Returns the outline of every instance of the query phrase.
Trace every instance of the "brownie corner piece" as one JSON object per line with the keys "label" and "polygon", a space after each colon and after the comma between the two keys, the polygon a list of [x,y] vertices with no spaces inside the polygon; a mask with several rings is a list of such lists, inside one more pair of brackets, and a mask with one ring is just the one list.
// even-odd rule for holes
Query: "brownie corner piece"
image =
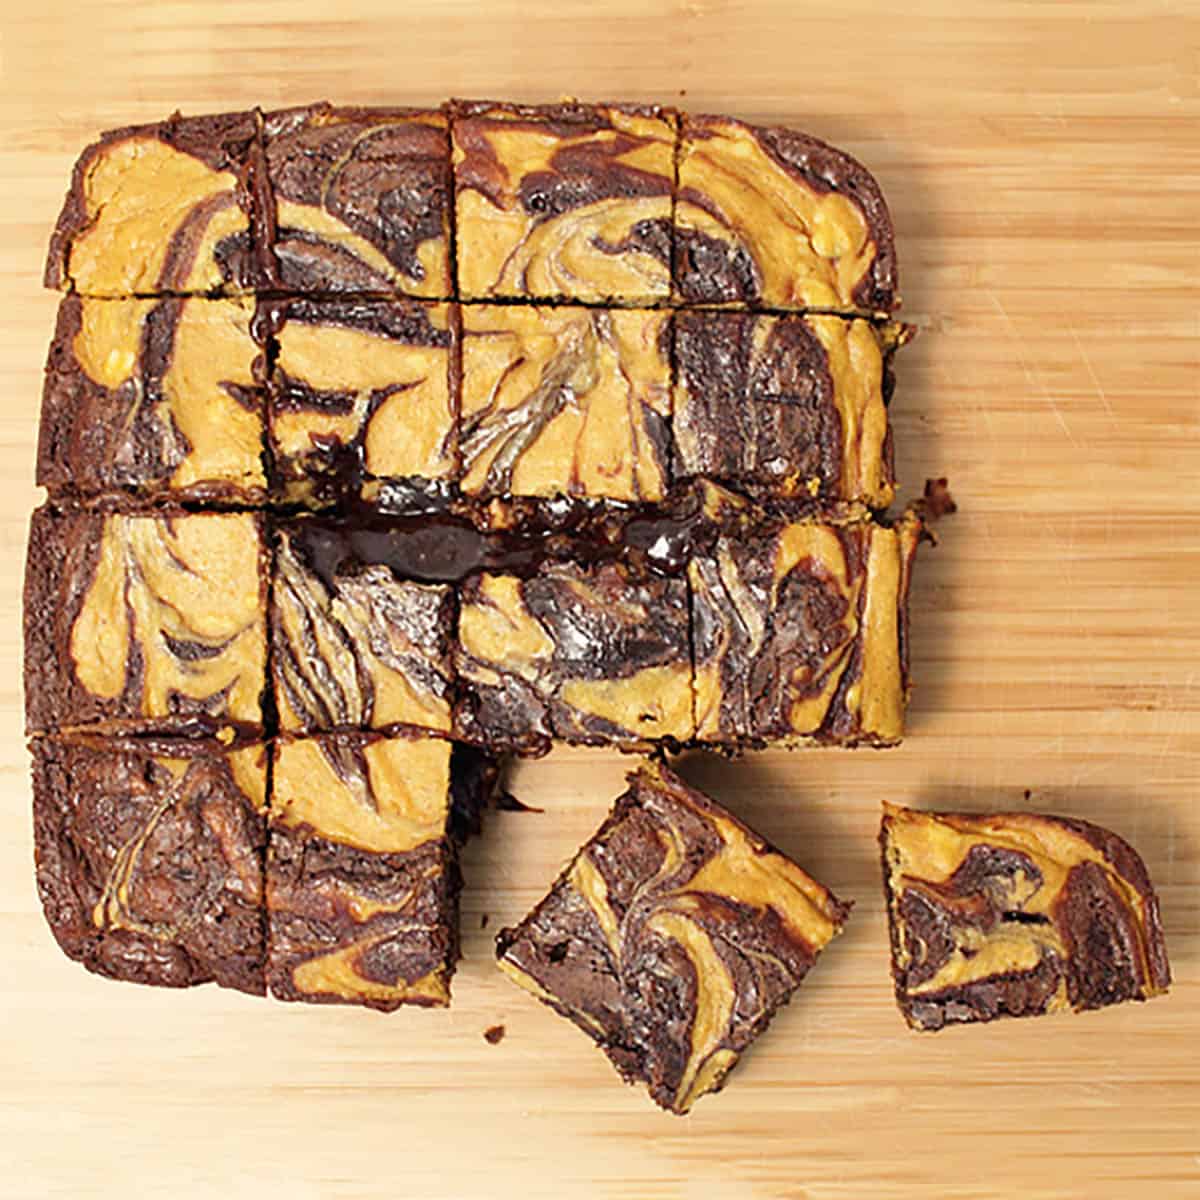
{"label": "brownie corner piece", "polygon": [[788,309],[822,309],[886,317],[899,306],[893,226],[883,194],[871,173],[850,155],[798,130],[756,126],[723,116],[685,116],[682,126],[674,236],[674,294],[686,304],[732,303]]}
{"label": "brownie corner piece", "polygon": [[192,117],[175,114],[162,122],[108,131],[81,153],[50,244],[44,277],[46,287],[93,296],[120,297],[171,294],[226,294],[247,292],[266,283],[263,199],[260,165],[262,149],[257,112],[247,111]]}
{"label": "brownie corner piece", "polygon": [[671,221],[676,123],[673,113],[650,106],[565,103],[540,106],[479,102],[453,105],[451,122],[455,186],[458,287],[463,299],[514,298],[650,304],[667,298],[670,289]]}
{"label": "brownie corner piece", "polygon": [[338,107],[323,103],[267,114],[264,121],[267,170],[274,204],[275,235],[272,247],[280,287],[294,293],[406,295],[445,299],[452,295],[449,228],[451,196],[449,143],[446,116],[442,110]]}
{"label": "brownie corner piece", "polygon": [[404,727],[449,734],[453,685],[451,663],[455,599],[452,586],[400,578],[387,563],[363,560],[356,552],[369,538],[355,538],[356,531],[343,521],[307,517],[281,522],[277,528],[271,608],[272,683],[280,728],[286,732],[317,732],[351,728],[379,730]]}
{"label": "brownie corner piece", "polygon": [[718,1090],[744,1050],[765,1030],[776,1011],[790,999],[824,947],[839,933],[851,909],[730,814],[654,761],[630,775],[629,786],[597,833],[581,849],[548,894],[520,924],[497,935],[497,961],[506,975],[592,1036],[627,1081],[645,1083],[659,1106],[684,1114],[702,1094]]}
{"label": "brownie corner piece", "polygon": [[55,496],[82,497],[122,493],[138,498],[257,504],[265,497],[265,417],[263,352],[253,333],[255,306],[250,298],[157,297],[120,299],[67,295],[62,300],[45,372],[36,479]]}
{"label": "brownie corner piece", "polygon": [[897,1004],[910,1027],[931,1032],[952,1024],[1098,1008],[1130,1000],[1145,1000],[1166,992],[1171,979],[1157,898],[1143,862],[1131,846],[1107,830],[1080,820],[1025,813],[927,813],[885,804],[880,840]]}
{"label": "brownie corner piece", "polygon": [[183,987],[212,981],[254,994],[265,994],[265,952],[262,862],[265,845],[266,746],[195,739],[37,739],[33,742],[34,823],[38,888],[47,920],[62,951],[94,972],[111,978],[160,986]]}
{"label": "brownie corner piece", "polygon": [[262,519],[258,514],[168,511],[141,513],[97,509],[57,510],[43,506],[31,520],[24,592],[26,717],[29,733],[41,733],[86,726],[157,734],[262,730],[266,656],[267,558]]}
{"label": "brownie corner piece", "polygon": [[268,978],[271,995],[284,1000],[353,1004],[389,1012],[403,1005],[446,1006],[458,953],[458,895],[461,885],[452,817],[451,743],[432,737],[338,734],[280,739],[274,745],[269,851],[267,860]]}

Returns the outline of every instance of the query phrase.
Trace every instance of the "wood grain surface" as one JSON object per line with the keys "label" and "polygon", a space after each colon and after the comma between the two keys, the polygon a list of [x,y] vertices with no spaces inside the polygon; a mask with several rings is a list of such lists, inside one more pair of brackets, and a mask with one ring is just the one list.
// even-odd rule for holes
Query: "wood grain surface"
{"label": "wood grain surface", "polygon": [[[1200,7],[1193,3],[825,3],[626,0],[367,4],[264,0],[256,4],[42,2],[7,6],[0,27],[0,257],[6,297],[0,335],[0,644],[7,664],[0,695],[0,1196],[18,1198],[115,1196],[484,1199],[597,1198],[1190,1197],[1200,1196],[1200,360]],[[736,764],[691,756],[681,768],[858,907],[848,929],[721,1093],[679,1120],[623,1085],[581,1034],[516,990],[490,965],[491,934],[523,913],[603,815],[627,766],[616,754],[562,751],[518,771],[515,792],[545,812],[497,815],[466,856],[465,953],[451,1011],[378,1013],[268,1003],[209,988],[174,994],[95,980],[58,953],[42,920],[33,883],[26,753],[21,728],[19,600],[42,366],[56,304],[39,286],[43,250],[76,153],[99,129],[168,113],[333,98],[346,102],[431,102],[453,94],[545,99],[565,94],[656,100],[796,125],[854,151],[878,174],[895,214],[906,313],[924,332],[901,357],[894,420],[905,493],[945,473],[962,508],[922,558],[913,600],[915,693],[907,744],[893,752],[760,753]],[[1093,1014],[910,1035],[891,1001],[875,840],[881,798],[916,804],[1043,809],[1090,818],[1127,836],[1143,854],[1160,891],[1176,982],[1168,998]],[[493,1047],[481,1035],[497,1023],[507,1035]]]}

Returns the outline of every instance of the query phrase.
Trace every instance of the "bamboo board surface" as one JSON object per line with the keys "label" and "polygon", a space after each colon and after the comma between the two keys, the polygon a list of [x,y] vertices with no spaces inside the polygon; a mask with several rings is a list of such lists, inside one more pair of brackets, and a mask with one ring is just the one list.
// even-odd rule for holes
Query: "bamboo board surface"
{"label": "bamboo board surface", "polygon": [[[313,1198],[775,1198],[1194,1197],[1200,1194],[1200,14],[1197,4],[927,2],[908,7],[720,0],[365,4],[267,0],[251,6],[166,0],[153,4],[46,1],[7,8],[0,22],[0,265],[7,283],[0,341],[0,645],[6,664],[0,697],[0,1197]],[[661,101],[795,125],[852,150],[877,173],[895,214],[906,314],[924,333],[901,357],[893,413],[904,495],[946,473],[961,509],[921,559],[913,599],[915,693],[908,742],[895,752],[761,753],[736,764],[691,756],[681,769],[857,906],[849,927],[721,1093],[679,1120],[623,1085],[580,1033],[512,987],[489,962],[493,931],[523,914],[606,811],[627,764],[616,754],[564,750],[518,771],[513,790],[544,814],[497,814],[467,853],[463,960],[450,1011],[393,1014],[273,1004],[210,988],[176,994],[93,979],[57,952],[40,913],[33,882],[26,753],[21,730],[19,600],[40,382],[56,301],[39,288],[42,253],[76,154],[100,129],[167,114],[308,101],[420,103],[461,95],[547,100],[565,94]],[[910,1035],[891,1001],[875,840],[881,798],[927,806],[1032,808],[1082,816],[1113,827],[1141,850],[1159,889],[1177,983],[1166,999],[1091,1014]],[[507,1037],[492,1047],[481,1032],[500,1022]]]}

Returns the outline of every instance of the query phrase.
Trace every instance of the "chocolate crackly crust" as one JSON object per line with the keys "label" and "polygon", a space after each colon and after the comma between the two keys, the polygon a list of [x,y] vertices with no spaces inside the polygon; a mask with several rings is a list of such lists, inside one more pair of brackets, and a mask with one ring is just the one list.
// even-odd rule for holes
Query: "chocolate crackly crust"
{"label": "chocolate crackly crust", "polygon": [[266,650],[266,555],[260,514],[165,512],[139,515],[118,511],[80,510],[59,512],[43,507],[32,517],[25,583],[25,683],[27,728],[31,734],[87,726],[147,733],[214,733],[226,727],[261,732]]}
{"label": "chocolate crackly crust", "polygon": [[258,113],[250,111],[184,118],[178,112],[163,122],[108,131],[81,155],[50,244],[44,278],[45,286],[95,296],[118,297],[173,294],[230,294],[253,290],[269,284],[266,182]]}
{"label": "chocolate crackly crust", "polygon": [[887,316],[899,306],[893,226],[883,194],[873,176],[850,155],[797,130],[752,126],[725,116],[683,116],[674,241],[674,292],[685,303],[727,303],[789,309],[824,309]]}
{"label": "chocolate crackly crust", "polygon": [[64,952],[98,974],[139,983],[181,987],[212,981],[259,995],[264,993],[265,926],[262,879],[266,794],[265,747],[183,739],[42,739],[33,744],[34,817],[38,886],[48,923]]}
{"label": "chocolate crackly crust", "polygon": [[497,936],[497,960],[505,974],[592,1036],[628,1082],[646,1082],[654,1101],[671,1111],[685,1114],[700,1095],[719,1089],[740,1055],[791,997],[826,944],[839,932],[851,909],[722,808],[654,761],[629,776],[630,786],[603,825],[560,876],[545,899],[516,927]]}
{"label": "chocolate crackly crust", "polygon": [[1170,984],[1170,973],[1157,899],[1143,861],[1127,843],[1109,831],[1080,820],[1024,813],[922,813],[886,804],[880,837],[897,1003],[912,1028],[935,1031],[949,1024],[1071,1010],[1080,1011],[1162,995]]}

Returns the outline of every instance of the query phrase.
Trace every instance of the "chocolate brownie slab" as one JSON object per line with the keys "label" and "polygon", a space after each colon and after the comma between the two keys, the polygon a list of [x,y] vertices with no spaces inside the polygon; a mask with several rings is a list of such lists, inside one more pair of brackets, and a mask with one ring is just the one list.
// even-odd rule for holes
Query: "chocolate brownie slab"
{"label": "chocolate brownie slab", "polygon": [[267,167],[273,200],[275,233],[272,248],[278,269],[277,283],[283,290],[304,293],[409,295],[442,299],[451,296],[451,272],[449,260],[450,156],[446,117],[439,111],[379,108],[350,108],[321,104],[268,114],[264,120]]}
{"label": "chocolate brownie slab", "polygon": [[145,515],[98,511],[55,512],[45,507],[33,515],[25,582],[25,675],[27,727],[31,733],[86,726],[160,733],[242,727],[250,732],[261,730],[266,650],[266,560],[261,519],[251,513],[164,513]]}
{"label": "chocolate brownie slab", "polygon": [[63,951],[95,973],[133,982],[180,987],[212,981],[259,995],[264,994],[265,930],[262,866],[266,837],[266,747],[260,744],[226,745],[211,739],[39,738],[33,744],[34,820],[38,886],[47,919]]}
{"label": "chocolate brownie slab", "polygon": [[916,518],[908,516],[891,528],[864,522],[836,525],[805,521],[718,539],[712,551],[695,558],[689,566],[694,646],[697,741],[725,746],[818,743],[889,745],[901,740],[907,691],[906,616],[909,575],[922,528]]}
{"label": "chocolate brownie slab", "polygon": [[498,965],[508,976],[592,1036],[628,1082],[644,1082],[659,1106],[684,1114],[702,1094],[720,1089],[744,1050],[765,1030],[775,1012],[790,999],[823,948],[841,929],[851,909],[725,810],[653,761],[629,776],[629,790],[618,799],[610,816],[558,879],[548,896],[515,928],[502,930],[497,939]]}
{"label": "chocolate brownie slab", "polygon": [[670,288],[670,239],[676,122],[674,113],[654,107],[565,103],[540,107],[481,102],[456,104],[452,109],[459,293],[465,299],[509,297],[645,304],[667,298]]}
{"label": "chocolate brownie slab", "polygon": [[269,982],[272,995],[283,1000],[358,1004],[388,1012],[404,1004],[446,1005],[458,950],[457,906],[460,878],[449,826],[451,814],[451,743],[435,738],[387,738],[373,734],[279,740],[275,745],[267,883],[269,922]]}
{"label": "chocolate brownie slab", "polygon": [[544,754],[552,738],[580,744],[604,744],[632,750],[656,742],[683,743],[693,734],[686,584],[681,580],[636,573],[616,561],[587,567],[567,562],[547,562],[530,577],[489,573],[470,579],[462,586],[455,663],[460,695],[455,717],[456,734],[470,743]]}
{"label": "chocolate brownie slab", "polygon": [[683,117],[674,236],[674,294],[685,303],[729,303],[787,309],[818,309],[886,315],[898,308],[897,273],[892,224],[883,195],[871,174],[849,155],[801,132],[789,129],[752,126],[729,117],[704,115]]}
{"label": "chocolate brownie slab", "polygon": [[299,298],[273,304],[269,314],[277,351],[268,396],[275,493],[287,500],[319,503],[351,489],[360,476],[390,479],[444,480],[456,474],[457,366],[456,362],[457,312],[448,305],[401,301],[321,300]]}
{"label": "chocolate brownie slab", "polygon": [[173,294],[230,294],[250,291],[267,283],[265,178],[258,115],[251,111],[185,118],[177,113],[163,122],[108,131],[80,155],[50,246],[45,272],[45,286],[90,296],[122,297]]}
{"label": "chocolate brownie slab", "polygon": [[576,496],[631,501],[662,500],[669,479],[670,355],[668,314],[651,310],[608,310],[567,307],[466,306],[463,310],[463,372],[460,439],[465,493],[481,496]]}
{"label": "chocolate brownie slab", "polygon": [[886,404],[891,387],[890,358],[894,348],[910,335],[901,325],[878,328],[866,321],[827,316],[774,316],[737,312],[691,311],[677,313],[674,323],[676,376],[672,409],[676,475],[718,479],[749,490],[784,496],[808,496],[827,503],[857,502],[884,509],[894,497],[894,480]]}
{"label": "chocolate brownie slab", "polygon": [[911,1028],[936,1031],[949,1024],[1099,1007],[1161,995],[1169,987],[1170,973],[1157,900],[1146,867],[1131,846],[1111,832],[1084,821],[1028,813],[924,813],[886,804],[880,834],[892,949],[892,963],[897,1002]]}
{"label": "chocolate brownie slab", "polygon": [[68,295],[62,301],[47,364],[39,438],[37,482],[59,495],[84,496],[126,490],[143,496],[253,503],[262,500],[266,483],[264,471],[265,429],[262,350],[252,335],[255,308],[253,300],[186,297],[106,299]]}
{"label": "chocolate brownie slab", "polygon": [[326,731],[343,728],[385,728],[402,724],[448,734],[451,722],[451,645],[454,615],[454,594],[451,586],[420,583],[398,578],[386,564],[360,562],[332,528],[308,518],[282,524],[277,536],[272,595],[273,686],[280,727],[286,731]]}

